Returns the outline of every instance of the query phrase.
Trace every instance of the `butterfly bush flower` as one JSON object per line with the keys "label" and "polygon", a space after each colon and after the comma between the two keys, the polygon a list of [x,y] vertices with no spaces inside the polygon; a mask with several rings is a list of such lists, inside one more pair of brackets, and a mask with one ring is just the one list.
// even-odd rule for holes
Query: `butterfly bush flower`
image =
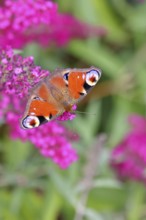
{"label": "butterfly bush flower", "polygon": [[[41,67],[35,65],[32,57],[28,57],[24,58],[18,54],[15,54],[11,48],[0,50],[0,88],[1,92],[0,103],[0,122],[8,124],[10,128],[10,133],[12,138],[18,138],[24,141],[30,141],[39,151],[44,157],[50,158],[63,169],[68,167],[72,163],[77,160],[77,155],[76,151],[72,147],[70,143],[71,141],[75,141],[76,139],[66,128],[61,125],[56,121],[50,122],[44,125],[43,124],[44,128],[40,127],[28,130],[23,130],[20,126],[20,119],[24,111],[26,104],[26,99],[29,93],[29,90],[43,78],[50,73],[46,70],[42,70]],[[73,119],[72,113],[64,113],[64,116],[62,116],[61,120]]]}
{"label": "butterfly bush flower", "polygon": [[5,90],[5,93],[10,95],[11,94],[15,94],[19,96],[20,98],[25,96],[32,87],[33,86],[41,80],[41,79],[49,74],[49,71],[45,70],[42,70],[40,66],[37,66],[34,64],[34,60],[32,56],[24,58],[18,54],[15,54],[13,50],[9,48],[5,50],[1,49],[0,52],[0,90]]}
{"label": "butterfly bush flower", "polygon": [[133,115],[129,117],[129,122],[132,126],[131,130],[125,137],[118,146],[116,146],[112,153],[111,164],[113,168],[116,172],[118,175],[120,179],[124,180],[129,179],[137,181],[141,181],[145,183],[146,183],[146,118],[143,117],[138,115]]}
{"label": "butterfly bush flower", "polygon": [[40,154],[47,158],[50,158],[63,169],[67,168],[70,164],[76,161],[78,157],[77,156],[75,149],[73,149],[70,143],[71,142],[71,138],[68,134],[68,132],[66,128],[59,124],[55,121],[50,122],[40,127],[28,130],[24,130],[20,128],[19,121],[19,116],[18,116],[12,112],[8,112],[7,116],[7,120],[6,120],[11,129],[11,137],[15,139],[18,138],[22,140],[23,141],[28,141],[28,140],[39,150]]}
{"label": "butterfly bush flower", "polygon": [[[1,94],[0,99],[0,124],[7,123],[10,128],[11,138],[19,138],[24,141],[29,141],[37,147],[39,151],[43,156],[51,158],[52,160],[62,168],[67,168],[72,163],[77,160],[77,154],[69,142],[76,140],[76,137],[71,134],[72,133],[56,121],[51,122],[44,125],[45,129],[39,128],[28,130],[24,130],[20,128],[19,121],[26,105],[26,101],[30,90],[34,86],[43,78],[49,74],[49,71],[41,69],[41,67],[34,64],[33,57],[27,57],[25,58],[16,53],[10,48],[23,48],[27,43],[35,42],[43,46],[47,46],[51,44],[56,44],[60,46],[64,45],[74,38],[86,38],[90,36],[102,36],[106,34],[105,29],[98,27],[92,27],[79,21],[71,15],[62,14],[58,12],[57,4],[49,0],[2,0],[0,3],[0,79],[0,90]],[[74,114],[66,112],[57,119],[62,121],[67,120],[72,120],[75,116]],[[75,110],[76,106],[73,106],[73,110]]]}
{"label": "butterfly bush flower", "polygon": [[70,39],[75,38],[84,38],[88,37],[92,35],[97,35],[102,36],[106,33],[104,28],[100,27],[92,27],[79,21],[70,15],[62,14],[58,12],[57,4],[49,0],[14,0],[16,1],[9,0],[5,0],[0,3],[0,43],[1,47],[6,47],[4,46],[9,45],[15,48],[20,48],[24,47],[28,43],[33,41],[43,46],[46,46],[51,43],[55,43],[60,46],[66,44]]}

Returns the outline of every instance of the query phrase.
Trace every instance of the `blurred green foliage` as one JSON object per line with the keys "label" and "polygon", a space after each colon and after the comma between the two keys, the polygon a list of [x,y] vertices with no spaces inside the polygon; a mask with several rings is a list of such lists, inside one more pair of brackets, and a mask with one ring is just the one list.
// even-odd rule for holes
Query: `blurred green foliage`
{"label": "blurred green foliage", "polygon": [[[127,116],[132,113],[146,114],[146,44],[145,40],[146,32],[146,4],[138,3],[132,4],[132,0],[128,1],[104,0],[100,1],[94,0],[57,0],[60,12],[70,13],[83,21],[91,24],[105,27],[107,31],[107,35],[103,38],[95,38],[84,40],[75,40],[69,43],[66,47],[60,48],[53,46],[49,48],[45,49],[32,44],[26,47],[24,51],[24,56],[33,55],[35,58],[35,62],[46,69],[53,70],[58,67],[84,67],[93,65],[101,68],[103,72],[101,80],[99,83],[100,89],[95,88],[89,98],[80,104],[79,109],[92,114],[78,114],[75,120],[66,124],[74,131],[78,132],[81,138],[79,142],[75,145],[79,153],[79,161],[66,170],[62,171],[51,162],[43,158],[37,153],[36,149],[28,143],[22,143],[19,141],[13,141],[7,137],[2,137],[0,143],[0,220],[73,220],[79,220],[83,219],[94,220],[139,220],[146,219],[145,206],[145,189],[141,184],[133,183],[122,183],[117,180],[109,166],[109,161],[111,150],[121,139],[128,129],[127,120]],[[108,137],[103,143],[100,151],[95,158],[94,174],[90,180],[90,170],[85,173],[86,167],[92,168],[92,161],[88,157],[94,150],[94,145],[98,144],[98,138],[102,132]],[[85,184],[89,177],[90,181],[90,189]]]}

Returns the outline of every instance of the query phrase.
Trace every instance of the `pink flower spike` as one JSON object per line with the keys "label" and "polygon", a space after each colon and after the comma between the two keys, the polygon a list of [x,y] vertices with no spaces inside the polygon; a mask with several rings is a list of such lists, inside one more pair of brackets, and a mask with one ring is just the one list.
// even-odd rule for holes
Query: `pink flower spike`
{"label": "pink flower spike", "polygon": [[119,178],[123,180],[129,179],[146,183],[146,176],[145,172],[146,160],[146,120],[144,117],[137,115],[131,115],[129,118],[129,122],[134,126],[130,132],[126,135],[119,145],[118,145],[113,149],[111,159],[111,165],[112,167],[116,172]]}
{"label": "pink flower spike", "polygon": [[6,92],[4,93],[11,94],[17,94],[17,96],[22,97],[28,95],[29,90],[36,84],[40,81],[41,78],[48,75],[50,71],[44,70],[42,70],[41,67],[35,65],[32,57],[23,58],[21,55],[17,54],[14,53],[11,48],[9,48],[4,50],[0,49],[0,70],[2,74],[1,73],[0,80],[0,90],[2,90]]}
{"label": "pink flower spike", "polygon": [[42,156],[52,159],[54,163],[56,163],[60,168],[65,169],[67,168],[74,162],[78,159],[78,157],[75,149],[73,149],[70,143],[70,137],[68,136],[68,132],[66,128],[59,124],[58,124],[54,121],[45,124],[40,127],[28,130],[24,130],[20,128],[20,126],[18,122],[20,117],[15,114],[11,112],[7,113],[7,122],[10,127],[11,131],[11,137],[14,139],[20,138],[23,141],[27,141],[29,140],[39,151]]}
{"label": "pink flower spike", "polygon": [[[1,95],[0,98],[0,116],[1,122],[6,123],[9,127],[11,139],[19,139],[23,141],[30,141],[38,150],[43,157],[49,158],[61,168],[65,169],[71,165],[72,163],[76,161],[78,157],[75,149],[72,148],[71,143],[78,140],[77,136],[60,124],[55,120],[51,122],[45,124],[40,127],[31,129],[25,130],[20,127],[20,119],[22,113],[26,107],[26,100],[32,87],[38,83],[43,77],[48,76],[49,71],[43,70],[39,66],[35,66],[33,58],[31,57],[24,58],[18,54],[16,54],[9,48],[5,50],[0,50],[0,73],[1,71],[0,80]],[[70,113],[64,113],[64,116],[62,116],[62,120],[71,120],[74,116]],[[1,60],[5,60],[8,62],[1,62]],[[73,110],[77,107],[73,106]]]}
{"label": "pink flower spike", "polygon": [[101,27],[93,27],[87,24],[85,24],[70,15],[63,14],[59,14],[57,4],[52,1],[48,0],[16,0],[15,1],[5,0],[0,6],[0,45],[4,48],[9,45],[15,48],[22,48],[27,44],[31,42],[35,42],[43,46],[47,46],[50,44],[54,43],[60,46],[67,44],[71,39],[78,38],[87,38],[91,36],[104,36],[106,33],[105,29]]}

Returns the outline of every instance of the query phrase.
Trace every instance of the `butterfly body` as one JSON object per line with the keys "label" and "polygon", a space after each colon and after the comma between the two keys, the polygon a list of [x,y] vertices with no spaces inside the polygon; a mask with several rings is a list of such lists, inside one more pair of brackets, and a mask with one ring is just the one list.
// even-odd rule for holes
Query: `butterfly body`
{"label": "butterfly body", "polygon": [[72,110],[72,106],[77,103],[89,92],[91,88],[93,88],[99,79],[101,75],[101,71],[94,67],[83,69],[56,69],[53,73],[46,77],[40,82],[37,85],[32,91],[27,104],[26,110],[24,116],[21,121],[22,127],[26,129],[29,128],[37,127],[46,122],[54,119],[63,114],[64,112]]}

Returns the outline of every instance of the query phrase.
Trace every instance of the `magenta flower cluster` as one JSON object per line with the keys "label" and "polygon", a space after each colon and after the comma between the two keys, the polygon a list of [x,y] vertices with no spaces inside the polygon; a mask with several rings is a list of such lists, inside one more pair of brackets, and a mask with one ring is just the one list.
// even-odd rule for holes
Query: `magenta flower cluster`
{"label": "magenta flower cluster", "polygon": [[123,180],[129,179],[137,181],[141,181],[146,184],[146,168],[145,170],[146,164],[146,118],[143,117],[138,115],[133,115],[129,117],[129,121],[132,126],[131,130],[121,142],[120,144],[113,149],[111,161],[112,168],[115,170],[119,178]]}
{"label": "magenta flower cluster", "polygon": [[78,157],[75,149],[73,149],[71,145],[71,141],[74,141],[78,139],[78,137],[70,134],[70,132],[63,126],[55,121],[53,121],[44,125],[40,127],[28,130],[24,130],[20,128],[20,126],[18,122],[19,120],[19,115],[18,117],[15,113],[9,112],[8,111],[6,121],[9,126],[10,126],[11,132],[11,137],[14,139],[18,138],[22,140],[23,141],[28,141],[28,140],[39,150],[40,154],[47,158],[49,158],[63,169],[67,168],[70,164],[76,161]]}
{"label": "magenta flower cluster", "polygon": [[[6,123],[10,129],[10,133],[12,138],[18,138],[24,141],[30,141],[39,151],[44,157],[50,158],[63,169],[68,167],[72,163],[77,160],[77,155],[76,150],[71,147],[71,141],[76,141],[76,137],[77,136],[73,137],[70,132],[56,121],[51,122],[44,125],[42,127],[29,130],[24,130],[20,127],[20,123],[19,123],[21,116],[24,112],[26,104],[26,98],[28,97],[29,91],[34,85],[38,83],[41,79],[50,73],[46,70],[42,70],[41,67],[35,65],[32,57],[24,58],[18,54],[15,54],[10,48],[6,50],[1,50],[0,57],[0,86],[1,90],[0,105],[0,118],[1,122]],[[65,112],[64,115],[60,116],[60,120],[71,120],[75,117],[73,114]]]}
{"label": "magenta flower cluster", "polygon": [[[71,15],[62,14],[58,12],[58,8],[56,3],[50,0],[2,0],[0,3],[0,77],[0,89],[1,93],[0,100],[0,124],[6,123],[9,127],[12,138],[18,138],[24,141],[31,141],[43,156],[51,158],[52,160],[62,168],[67,168],[72,163],[77,160],[77,155],[76,150],[71,147],[71,142],[76,141],[76,137],[62,125],[58,124],[57,120],[46,124],[41,127],[30,130],[24,130],[20,127],[19,120],[24,112],[27,100],[31,89],[43,78],[49,74],[49,71],[43,70],[40,66],[36,66],[34,63],[33,57],[27,57],[25,58],[15,53],[13,49],[20,49],[24,47],[28,44],[34,42],[42,46],[47,46],[51,44],[55,44],[58,46],[64,45],[74,38],[86,38],[90,36],[102,36],[106,34],[105,29],[98,27],[92,27],[79,21]],[[66,112],[57,119],[62,121],[67,120],[72,120],[76,115]],[[75,110],[75,105],[72,110]]]}
{"label": "magenta flower cluster", "polygon": [[105,34],[105,29],[98,27],[94,28],[90,26],[79,21],[70,15],[60,14],[58,11],[57,4],[49,0],[14,0],[16,1],[8,0],[4,0],[0,5],[0,43],[1,47],[6,47],[4,46],[9,45],[14,48],[20,48],[24,47],[28,43],[35,42],[41,45],[46,46],[51,43],[55,43],[58,45],[63,45],[67,43],[70,39],[75,38],[85,38],[91,35],[97,35],[101,36]]}
{"label": "magenta flower cluster", "polygon": [[40,66],[35,66],[33,56],[24,58],[18,54],[15,54],[13,50],[10,48],[6,48],[8,49],[1,49],[0,52],[0,90],[2,91],[4,90],[6,94],[15,94],[21,98],[27,95],[29,90],[43,78],[49,74],[49,71],[45,70],[42,70]]}

